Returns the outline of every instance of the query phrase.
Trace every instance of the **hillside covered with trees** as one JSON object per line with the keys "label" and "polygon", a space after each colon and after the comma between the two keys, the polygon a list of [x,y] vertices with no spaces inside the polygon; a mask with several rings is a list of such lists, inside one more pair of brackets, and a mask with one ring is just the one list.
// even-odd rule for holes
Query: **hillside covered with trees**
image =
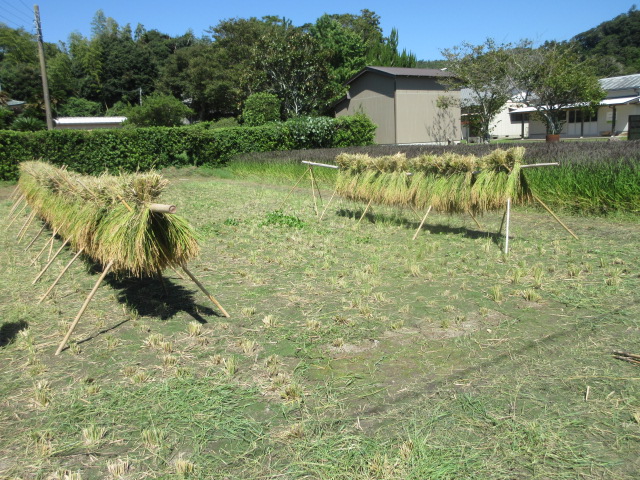
{"label": "hillside covered with trees", "polygon": [[634,4],[630,10],[585,32],[580,33],[572,38],[569,43],[574,44],[578,50],[586,58],[590,57],[597,63],[598,73],[601,77],[608,77],[636,73],[640,72],[640,13]]}

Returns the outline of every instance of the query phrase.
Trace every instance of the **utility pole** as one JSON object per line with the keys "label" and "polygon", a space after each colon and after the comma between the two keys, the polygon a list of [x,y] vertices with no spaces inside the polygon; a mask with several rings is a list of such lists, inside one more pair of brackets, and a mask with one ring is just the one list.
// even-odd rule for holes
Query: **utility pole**
{"label": "utility pole", "polygon": [[34,5],[35,25],[36,23],[38,49],[42,82],[43,90],[43,97],[45,105],[46,121],[48,130],[53,130],[53,125],[50,101],[48,84],[44,54],[43,41],[40,17],[39,9],[38,5]]}

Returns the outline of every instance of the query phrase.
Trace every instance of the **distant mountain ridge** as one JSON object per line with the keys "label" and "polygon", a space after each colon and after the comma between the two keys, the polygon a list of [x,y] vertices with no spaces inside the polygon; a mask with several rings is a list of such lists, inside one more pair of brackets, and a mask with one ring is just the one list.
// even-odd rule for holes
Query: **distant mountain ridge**
{"label": "distant mountain ridge", "polygon": [[[564,44],[574,44],[584,58],[592,58],[597,66],[597,75],[601,78],[640,73],[640,12],[634,4],[628,12],[619,15],[571,38],[570,41],[558,42]],[[447,60],[439,60],[417,60],[417,68],[446,68]]]}
{"label": "distant mountain ridge", "polygon": [[640,72],[640,13],[634,4],[628,12],[617,16],[611,20],[606,21],[593,28],[573,37],[569,42],[576,44],[585,57],[593,57],[597,62],[599,76],[606,77]]}

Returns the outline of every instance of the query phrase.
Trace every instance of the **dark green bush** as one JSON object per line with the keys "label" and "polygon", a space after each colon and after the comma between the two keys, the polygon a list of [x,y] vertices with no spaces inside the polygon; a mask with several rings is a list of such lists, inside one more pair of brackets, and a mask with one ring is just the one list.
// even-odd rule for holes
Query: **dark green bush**
{"label": "dark green bush", "polygon": [[351,145],[367,145],[372,143],[374,129],[366,126],[374,125],[365,117],[361,116],[352,120],[324,118],[303,118],[281,123],[272,123],[257,127],[243,127],[210,129],[190,127],[178,127],[174,128],[158,127],[96,130],[92,131],[60,130],[21,133],[6,131],[0,131],[0,180],[16,180],[18,163],[25,160],[42,159],[56,165],[66,165],[69,169],[85,174],[99,174],[105,171],[113,172],[143,170],[170,166],[203,165],[215,166],[225,163],[235,155],[250,152],[261,152],[337,146],[335,142],[352,141]]}
{"label": "dark green bush", "polygon": [[275,95],[264,92],[258,92],[251,95],[246,99],[244,108],[242,114],[243,123],[247,126],[258,126],[275,121],[280,120],[280,116],[281,100]]}
{"label": "dark green bush", "polygon": [[81,117],[87,117],[98,116],[102,114],[102,107],[100,103],[77,97],[70,97],[61,105],[57,107],[57,112],[60,116]]}

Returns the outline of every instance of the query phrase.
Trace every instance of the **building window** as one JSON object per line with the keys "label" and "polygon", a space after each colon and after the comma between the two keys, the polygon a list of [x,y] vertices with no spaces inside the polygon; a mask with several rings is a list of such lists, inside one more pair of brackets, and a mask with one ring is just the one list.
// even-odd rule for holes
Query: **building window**
{"label": "building window", "polygon": [[569,117],[568,122],[571,123],[593,122],[597,122],[597,111],[591,112],[580,110],[569,110]]}
{"label": "building window", "polygon": [[517,123],[528,122],[529,120],[529,113],[510,113],[511,123]]}

